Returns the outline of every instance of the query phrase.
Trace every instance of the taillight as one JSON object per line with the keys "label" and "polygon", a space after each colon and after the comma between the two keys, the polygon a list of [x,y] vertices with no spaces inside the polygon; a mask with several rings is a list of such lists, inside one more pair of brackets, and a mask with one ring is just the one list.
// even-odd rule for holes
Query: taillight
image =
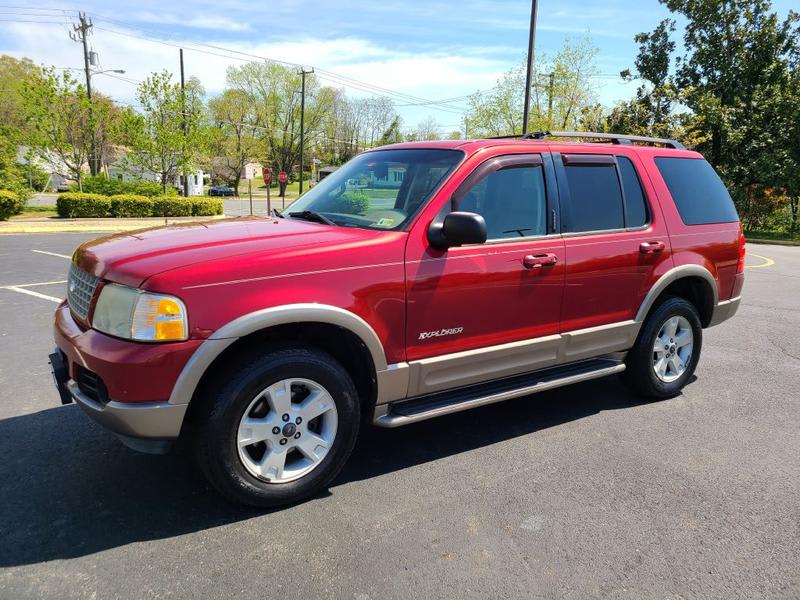
{"label": "taillight", "polygon": [[737,274],[743,273],[745,264],[746,248],[746,239],[743,233],[740,233],[739,244],[739,254],[737,266]]}

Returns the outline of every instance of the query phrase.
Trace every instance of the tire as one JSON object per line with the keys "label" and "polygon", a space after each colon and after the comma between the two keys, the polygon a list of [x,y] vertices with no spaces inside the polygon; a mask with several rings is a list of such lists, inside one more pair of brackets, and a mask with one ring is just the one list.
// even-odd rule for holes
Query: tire
{"label": "tire", "polygon": [[[358,435],[360,418],[359,399],[351,378],[341,365],[327,354],[310,348],[290,347],[246,359],[232,372],[226,372],[205,394],[195,437],[196,455],[201,468],[212,485],[227,498],[240,503],[258,507],[275,507],[298,502],[315,494],[327,486],[341,470],[351,453]],[[303,414],[309,416],[324,408],[327,412],[302,421]]]}
{"label": "tire", "polygon": [[[626,358],[626,369],[621,376],[631,390],[638,394],[649,398],[662,399],[676,396],[691,378],[699,361],[702,344],[702,328],[699,316],[694,305],[682,298],[669,297],[660,304],[649,314],[642,327],[635,343]],[[669,335],[672,330],[667,324],[678,323],[675,334]],[[690,345],[686,343],[685,331],[691,334]],[[683,369],[676,368],[683,363]],[[661,341],[656,345],[657,338]]]}

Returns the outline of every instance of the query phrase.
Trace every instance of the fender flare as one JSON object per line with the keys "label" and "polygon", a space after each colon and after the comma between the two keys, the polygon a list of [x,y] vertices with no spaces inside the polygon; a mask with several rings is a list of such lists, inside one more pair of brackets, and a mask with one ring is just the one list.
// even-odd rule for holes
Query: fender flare
{"label": "fender flare", "polygon": [[634,320],[638,322],[643,322],[648,313],[657,299],[668,286],[678,280],[689,277],[699,277],[705,281],[709,286],[713,295],[712,309],[717,307],[719,300],[719,293],[717,281],[708,269],[698,265],[681,265],[670,270],[665,273],[656,281],[647,294],[642,302]]}
{"label": "fender flare", "polygon": [[225,350],[239,339],[255,332],[275,326],[296,323],[305,323],[314,322],[335,325],[348,330],[358,336],[367,348],[372,358],[376,371],[387,370],[387,363],[382,344],[376,332],[364,319],[349,311],[330,305],[310,303],[301,303],[268,308],[244,315],[228,323],[216,331],[197,348],[179,375],[169,399],[169,404],[188,404],[192,398],[201,378],[210,366]]}

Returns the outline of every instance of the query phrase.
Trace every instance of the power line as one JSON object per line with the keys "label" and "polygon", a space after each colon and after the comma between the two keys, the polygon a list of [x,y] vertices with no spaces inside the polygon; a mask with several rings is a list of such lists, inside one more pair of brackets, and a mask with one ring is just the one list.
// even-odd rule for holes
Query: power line
{"label": "power line", "polygon": [[[302,68],[300,64],[215,45],[198,42],[179,44],[155,38],[98,26],[97,29],[118,35],[144,40],[176,48],[184,47],[193,51],[244,62],[262,61],[281,64],[295,68]],[[323,69],[316,68],[318,79],[330,81],[342,86],[392,98],[397,98],[408,102],[423,103],[434,109],[455,114],[462,114],[464,110],[441,105],[442,101],[423,98],[387,88],[364,82]],[[94,17],[98,20],[128,26],[132,24],[93,13]],[[200,49],[209,47],[211,50]]]}

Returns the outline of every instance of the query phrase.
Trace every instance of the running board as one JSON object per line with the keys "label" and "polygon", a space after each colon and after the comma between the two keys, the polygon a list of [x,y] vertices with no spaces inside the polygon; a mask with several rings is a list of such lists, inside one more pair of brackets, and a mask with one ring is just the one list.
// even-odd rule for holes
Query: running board
{"label": "running board", "polygon": [[622,361],[604,358],[585,361],[561,367],[547,369],[533,373],[466,387],[451,391],[437,393],[377,407],[374,421],[375,425],[388,428],[393,428],[510,399],[618,373],[625,371],[625,365]]}

